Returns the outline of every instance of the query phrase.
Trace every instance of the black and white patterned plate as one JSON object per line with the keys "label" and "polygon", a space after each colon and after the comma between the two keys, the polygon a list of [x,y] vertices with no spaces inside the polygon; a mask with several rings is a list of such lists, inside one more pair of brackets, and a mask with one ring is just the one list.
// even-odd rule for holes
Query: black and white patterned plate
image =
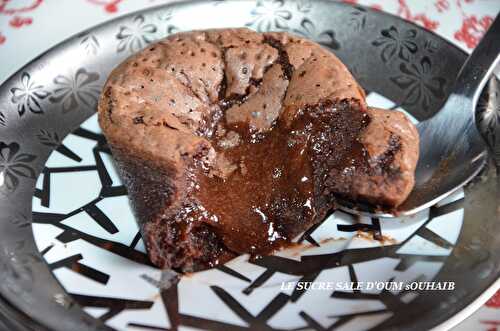
{"label": "black and white patterned plate", "polygon": [[[123,187],[112,163],[112,157],[97,124],[95,108],[98,95],[109,71],[126,57],[155,40],[177,31],[214,27],[245,26],[261,31],[274,30],[288,31],[311,38],[334,50],[368,91],[368,104],[409,112],[416,122],[433,115],[442,103],[465,56],[457,49],[433,34],[389,15],[328,1],[186,1],[126,16],[85,32],[50,50],[14,75],[0,88],[0,294],[13,308],[26,313],[36,327],[60,330],[195,330],[347,330],[426,329],[442,323],[465,308],[488,289],[492,290],[500,272],[500,226],[497,215],[497,186],[494,167],[485,170],[478,180],[461,191],[417,215],[396,220],[359,218],[337,211],[298,238],[300,245],[254,261],[243,255],[218,268],[181,277],[174,272],[157,270],[149,262]],[[343,288],[343,284],[365,284],[370,281],[411,283],[431,280],[455,282],[455,291],[422,291],[409,289]],[[489,97],[485,95],[478,114],[487,137],[494,143],[498,106],[493,96],[498,90],[492,81]],[[297,282],[322,282],[336,288],[302,289]]]}

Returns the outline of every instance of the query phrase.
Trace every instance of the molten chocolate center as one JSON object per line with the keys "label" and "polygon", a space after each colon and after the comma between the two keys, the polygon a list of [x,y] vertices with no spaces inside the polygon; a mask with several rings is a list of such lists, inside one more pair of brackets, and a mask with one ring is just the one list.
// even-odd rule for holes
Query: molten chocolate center
{"label": "molten chocolate center", "polygon": [[[194,189],[193,204],[186,217],[210,224],[222,238],[226,247],[235,252],[242,253],[265,254],[291,240],[291,236],[297,235],[297,224],[309,224],[317,217],[323,217],[332,206],[332,201],[337,187],[350,186],[352,176],[368,168],[366,152],[359,141],[361,131],[369,124],[369,117],[361,109],[357,102],[344,101],[338,102],[327,101],[300,111],[291,125],[279,120],[271,130],[264,133],[254,132],[247,123],[238,123],[231,125],[220,125],[225,119],[220,120],[218,130],[227,133],[223,136],[215,134],[211,142],[219,156],[223,158],[229,173],[224,177],[212,175],[209,170],[197,170],[196,181],[203,190]],[[324,185],[326,181],[334,183],[334,187]]]}

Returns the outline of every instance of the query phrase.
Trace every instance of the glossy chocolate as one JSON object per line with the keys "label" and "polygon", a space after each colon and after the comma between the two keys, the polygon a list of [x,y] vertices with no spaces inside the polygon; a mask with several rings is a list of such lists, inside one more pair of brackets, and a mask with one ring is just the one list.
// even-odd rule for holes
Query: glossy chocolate
{"label": "glossy chocolate", "polygon": [[99,119],[131,198],[150,257],[157,266],[178,268],[187,271],[213,266],[241,253],[266,254],[288,243],[307,228],[323,219],[339,198],[392,207],[402,203],[411,190],[418,153],[418,133],[403,114],[367,108],[364,92],[341,62],[329,51],[310,41],[283,33],[259,34],[245,28],[187,32],[170,36],[128,59],[110,75],[99,104]]}

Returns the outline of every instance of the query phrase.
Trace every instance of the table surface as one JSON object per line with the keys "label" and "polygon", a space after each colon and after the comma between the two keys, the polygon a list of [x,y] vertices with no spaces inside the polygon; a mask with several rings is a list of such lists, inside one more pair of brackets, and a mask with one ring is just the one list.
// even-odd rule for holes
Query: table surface
{"label": "table surface", "polygon": [[[51,0],[0,0],[0,83],[38,55],[65,39],[83,30],[121,15],[134,11],[166,3],[173,0],[73,0],[69,1]],[[442,36],[467,52],[471,52],[500,9],[500,0],[343,0],[346,2],[364,5],[394,14],[423,26]],[[500,330],[500,290],[480,309],[456,327],[453,331],[479,330],[490,331]]]}

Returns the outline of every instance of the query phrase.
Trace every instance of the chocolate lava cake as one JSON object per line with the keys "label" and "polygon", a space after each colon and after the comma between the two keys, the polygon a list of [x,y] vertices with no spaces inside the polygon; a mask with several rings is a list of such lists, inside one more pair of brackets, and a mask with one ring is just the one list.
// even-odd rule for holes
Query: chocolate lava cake
{"label": "chocolate lava cake", "polygon": [[336,56],[316,43],[285,33],[257,33],[245,28],[185,32],[169,36],[127,59],[112,72],[104,88],[99,104],[99,121],[131,199],[151,261],[159,267],[190,271],[211,267],[243,253],[263,255],[283,246],[312,225],[323,220],[339,198],[392,208],[402,203],[412,190],[418,153],[418,132],[402,113],[367,107],[363,90]]}

